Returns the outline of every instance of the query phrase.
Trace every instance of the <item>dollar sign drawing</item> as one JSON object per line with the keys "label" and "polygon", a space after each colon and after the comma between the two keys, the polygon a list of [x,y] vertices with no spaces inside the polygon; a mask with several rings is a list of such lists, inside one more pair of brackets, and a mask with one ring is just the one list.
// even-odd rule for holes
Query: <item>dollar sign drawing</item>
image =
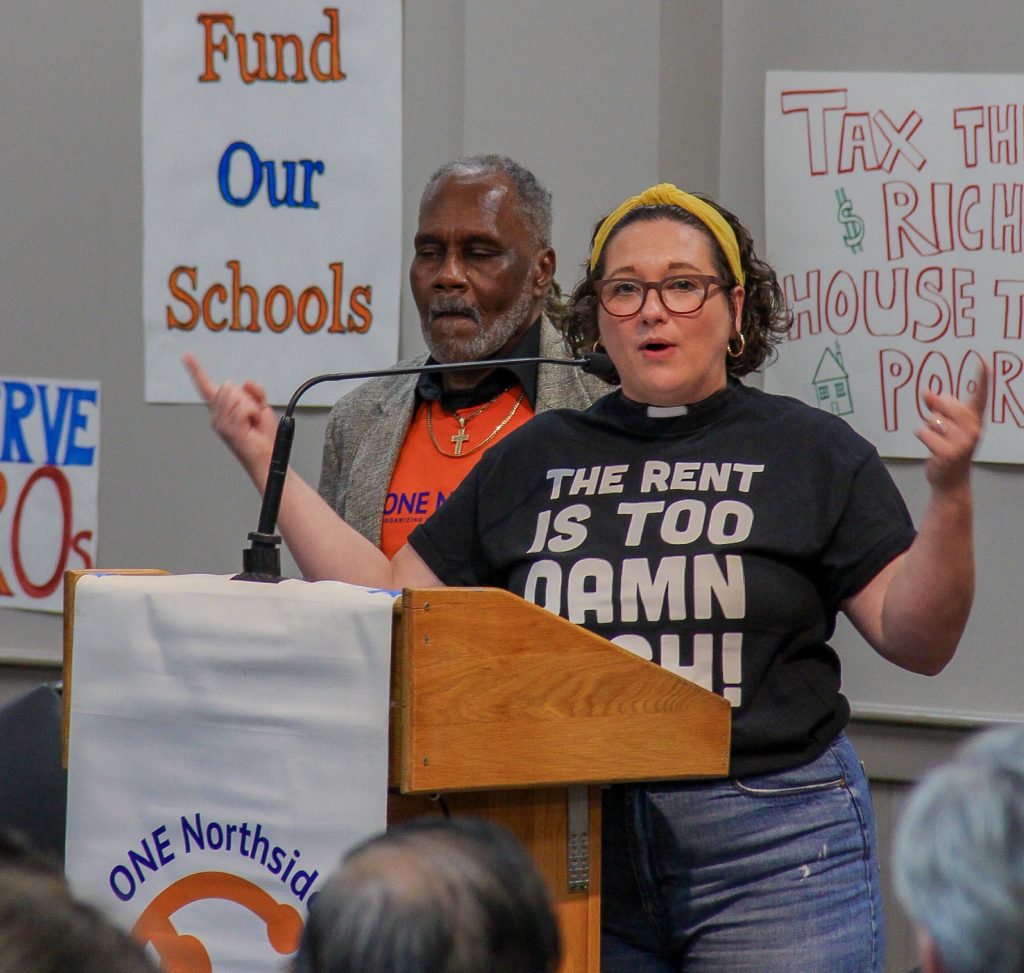
{"label": "dollar sign drawing", "polygon": [[839,188],[836,193],[838,205],[837,219],[843,224],[844,230],[843,242],[853,254],[862,251],[862,242],[864,237],[865,227],[863,220],[853,213],[852,202],[846,197],[845,190]]}

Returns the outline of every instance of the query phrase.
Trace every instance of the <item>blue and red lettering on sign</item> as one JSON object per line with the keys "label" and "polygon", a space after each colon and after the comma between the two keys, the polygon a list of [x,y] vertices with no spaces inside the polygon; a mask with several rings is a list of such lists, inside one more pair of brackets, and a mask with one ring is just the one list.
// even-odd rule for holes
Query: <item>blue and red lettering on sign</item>
{"label": "blue and red lettering on sign", "polygon": [[60,611],[60,584],[65,569],[94,566],[97,512],[100,388],[98,383],[50,379],[0,378],[0,606]]}

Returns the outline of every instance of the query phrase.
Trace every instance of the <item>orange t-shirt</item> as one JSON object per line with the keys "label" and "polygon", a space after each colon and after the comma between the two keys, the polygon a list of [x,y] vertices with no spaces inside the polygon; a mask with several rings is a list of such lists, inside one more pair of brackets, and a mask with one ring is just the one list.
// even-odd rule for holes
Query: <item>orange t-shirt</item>
{"label": "orange t-shirt", "polygon": [[[431,415],[435,445],[431,440],[427,425],[427,403],[420,401],[400,452],[385,500],[382,520],[381,549],[390,558],[404,545],[409,534],[420,523],[427,519],[444,501],[490,447],[530,419],[534,413],[525,395],[513,416],[485,447],[475,449],[513,409],[522,392],[521,386],[516,385],[503,393],[484,411],[466,422],[462,456],[442,455],[439,449],[448,454],[455,453],[456,445],[452,438],[459,433],[459,422],[437,403],[433,403]],[[457,410],[459,415],[468,416],[481,407],[477,406]]]}

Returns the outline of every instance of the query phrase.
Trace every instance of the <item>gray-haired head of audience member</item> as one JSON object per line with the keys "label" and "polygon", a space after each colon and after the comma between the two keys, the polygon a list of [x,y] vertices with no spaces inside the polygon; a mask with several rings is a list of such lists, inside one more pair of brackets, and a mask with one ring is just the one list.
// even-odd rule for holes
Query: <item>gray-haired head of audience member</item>
{"label": "gray-haired head of audience member", "polygon": [[158,968],[145,954],[143,947],[94,908],[76,899],[59,873],[48,868],[20,862],[9,864],[5,861],[0,867],[0,973],[66,973],[73,970],[77,973],[158,973]]}
{"label": "gray-haired head of audience member", "polygon": [[551,973],[556,969],[561,955],[558,927],[546,886],[526,852],[510,833],[489,822],[467,819],[421,819],[398,826],[352,850],[313,902],[294,966],[299,973]]}
{"label": "gray-haired head of audience member", "polygon": [[923,970],[939,973],[1021,973],[1024,969],[1024,727],[989,730],[968,741],[953,761],[928,773],[912,793],[896,834],[894,849],[894,878],[898,897],[918,927]]}

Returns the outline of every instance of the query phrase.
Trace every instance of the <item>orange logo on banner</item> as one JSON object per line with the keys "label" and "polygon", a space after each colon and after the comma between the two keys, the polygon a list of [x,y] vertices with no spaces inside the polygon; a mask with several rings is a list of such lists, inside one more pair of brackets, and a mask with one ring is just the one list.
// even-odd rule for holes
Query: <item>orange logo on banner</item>
{"label": "orange logo on banner", "polygon": [[206,948],[196,936],[179,934],[171,921],[171,916],[186,905],[208,899],[221,899],[238,903],[265,921],[269,943],[278,953],[286,955],[297,950],[304,923],[298,911],[289,905],[277,902],[259,886],[238,876],[222,872],[203,872],[187,876],[177,881],[158,894],[142,913],[132,930],[132,935],[145,945],[151,943],[158,953],[164,973],[212,973],[212,965]]}

